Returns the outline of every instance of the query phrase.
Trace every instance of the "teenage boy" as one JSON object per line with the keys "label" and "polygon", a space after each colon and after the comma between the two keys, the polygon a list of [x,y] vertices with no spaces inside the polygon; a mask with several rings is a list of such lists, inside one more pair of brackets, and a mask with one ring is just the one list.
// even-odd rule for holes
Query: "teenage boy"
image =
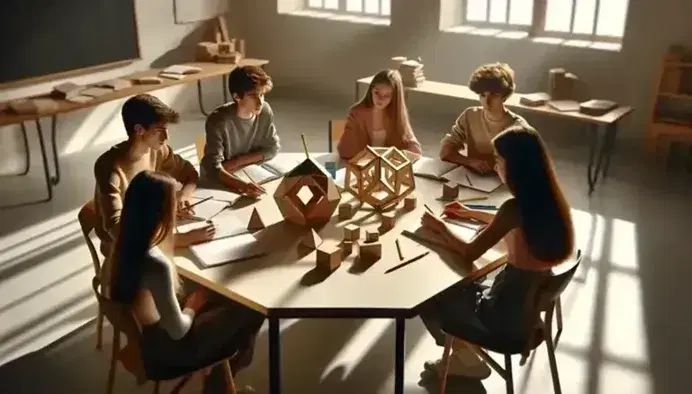
{"label": "teenage boy", "polygon": [[[439,155],[440,159],[468,167],[482,174],[487,174],[493,171],[494,163],[494,156],[493,147],[491,142],[494,137],[511,125],[518,123],[526,124],[526,120],[509,110],[504,103],[515,92],[514,72],[507,64],[499,63],[482,65],[474,71],[470,78],[469,87],[474,93],[478,94],[481,105],[465,109],[457,119],[450,133],[443,138]],[[459,151],[463,149],[467,150],[465,155]]]}
{"label": "teenage boy", "polygon": [[201,166],[202,178],[213,183],[219,184],[237,193],[257,198],[264,190],[252,182],[246,182],[233,175],[234,172],[246,166],[272,159],[280,149],[280,140],[274,124],[274,117],[271,107],[263,98],[273,87],[272,79],[262,68],[255,66],[244,66],[233,69],[228,78],[228,88],[233,100],[215,109],[208,117],[205,125],[206,143]]}
{"label": "teenage boy", "polygon": [[[198,175],[192,164],[173,152],[172,148],[166,143],[168,139],[168,125],[179,122],[179,114],[153,95],[143,94],[128,99],[122,107],[121,114],[128,139],[112,147],[98,158],[93,169],[96,182],[94,201],[98,216],[95,231],[101,242],[100,250],[107,258],[118,231],[125,193],[130,182],[139,172],[146,170],[165,172],[175,178],[181,185],[178,195],[178,215],[183,216],[190,213],[189,202],[196,187]],[[181,247],[211,239],[213,235],[213,225],[197,230],[176,234],[174,242],[176,247]]]}

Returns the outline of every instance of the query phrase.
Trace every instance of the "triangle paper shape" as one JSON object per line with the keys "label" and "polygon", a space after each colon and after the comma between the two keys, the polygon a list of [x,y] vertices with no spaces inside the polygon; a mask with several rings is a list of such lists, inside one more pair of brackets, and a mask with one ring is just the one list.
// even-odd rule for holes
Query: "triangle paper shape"
{"label": "triangle paper shape", "polygon": [[253,209],[248,225],[247,229],[251,231],[255,231],[260,230],[265,228],[265,226],[256,208],[253,208]]}
{"label": "triangle paper shape", "polygon": [[314,229],[310,229],[310,233],[304,236],[301,242],[303,245],[311,249],[316,249],[323,241],[321,238]]}

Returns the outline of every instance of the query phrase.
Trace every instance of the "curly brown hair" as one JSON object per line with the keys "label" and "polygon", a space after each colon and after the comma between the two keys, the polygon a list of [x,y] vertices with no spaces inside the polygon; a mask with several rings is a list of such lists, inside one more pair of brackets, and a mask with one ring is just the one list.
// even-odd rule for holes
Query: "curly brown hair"
{"label": "curly brown hair", "polygon": [[235,94],[242,99],[245,94],[255,92],[260,90],[264,93],[268,93],[273,87],[273,83],[271,78],[261,67],[255,66],[242,66],[234,69],[228,76],[228,89],[232,96]]}
{"label": "curly brown hair", "polygon": [[127,135],[130,136],[134,133],[136,124],[146,129],[157,123],[178,123],[180,114],[164,103],[158,98],[152,95],[146,94],[141,94],[130,98],[123,105],[121,112],[122,119],[126,129]]}
{"label": "curly brown hair", "polygon": [[496,63],[486,64],[479,67],[472,73],[469,83],[469,88],[476,94],[481,95],[487,92],[495,94],[500,94],[505,101],[515,90],[514,72],[507,63]]}

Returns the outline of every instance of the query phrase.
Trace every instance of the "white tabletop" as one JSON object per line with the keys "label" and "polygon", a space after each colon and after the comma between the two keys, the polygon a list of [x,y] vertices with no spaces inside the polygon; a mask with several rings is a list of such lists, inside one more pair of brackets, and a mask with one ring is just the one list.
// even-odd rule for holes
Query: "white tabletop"
{"label": "white tabletop", "polygon": [[[442,192],[442,182],[417,177],[414,195],[419,199],[415,211],[405,212],[402,202],[396,209],[396,227],[379,236],[382,247],[382,258],[365,269],[355,258],[358,254],[358,246],[354,245],[351,255],[344,259],[340,267],[330,274],[316,269],[316,251],[311,251],[300,245],[300,240],[309,230],[284,221],[274,200],[273,193],[280,180],[265,184],[268,194],[253,204],[238,204],[229,212],[247,223],[253,208],[257,209],[267,228],[255,234],[261,243],[270,252],[267,256],[201,270],[195,256],[188,251],[181,251],[175,259],[180,274],[217,292],[263,313],[291,317],[354,315],[366,317],[391,317],[411,312],[413,308],[463,279],[469,272],[470,265],[461,263],[458,257],[430,244],[417,242],[401,234],[403,228],[415,229],[425,209],[424,203],[439,213],[445,202],[438,200]],[[351,219],[339,221],[337,209],[329,223],[317,231],[325,243],[338,244],[342,239],[344,226],[353,223],[361,226],[360,244],[364,242],[366,229],[377,229],[380,224],[380,217],[365,204]],[[428,250],[433,251],[424,258],[389,274],[383,272],[401,263],[395,245],[396,238],[400,243],[405,260]],[[490,251],[474,264],[477,268],[503,256],[500,248]],[[501,189],[492,194],[483,204],[498,204],[508,197]],[[461,189],[460,198],[482,196],[480,192]],[[341,203],[353,201],[354,197],[343,191]],[[297,154],[284,154],[288,158]]]}

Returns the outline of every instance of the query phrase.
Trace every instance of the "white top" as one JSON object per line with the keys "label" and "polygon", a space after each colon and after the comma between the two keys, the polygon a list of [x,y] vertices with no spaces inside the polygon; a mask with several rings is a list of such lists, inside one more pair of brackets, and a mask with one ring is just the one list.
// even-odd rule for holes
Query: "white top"
{"label": "white top", "polygon": [[[426,204],[437,212],[441,212],[444,202],[438,200],[442,187],[442,182],[415,177],[417,190],[413,193],[418,199],[415,210],[408,212],[398,208],[395,228],[381,235],[379,241],[382,246],[381,259],[362,272],[357,260],[359,247],[354,243],[352,254],[342,260],[341,266],[328,276],[316,271],[316,251],[308,251],[298,243],[308,230],[284,221],[273,198],[274,192],[280,181],[274,181],[263,185],[268,193],[256,203],[232,211],[246,224],[254,208],[258,209],[266,228],[256,233],[259,243],[274,251],[264,257],[242,261],[202,270],[194,255],[188,251],[179,251],[175,259],[179,274],[258,311],[265,313],[270,310],[305,309],[341,310],[346,309],[376,309],[401,312],[409,311],[462,279],[468,272],[460,266],[458,256],[437,247],[415,241],[401,234],[404,229],[418,228]],[[317,232],[326,246],[341,243],[344,227],[352,223],[361,226],[361,237],[358,243],[364,242],[365,230],[376,230],[382,221],[365,205],[349,220],[339,221],[337,208],[331,221]],[[405,259],[412,258],[427,250],[433,250],[428,256],[394,272],[385,275],[386,270],[400,264],[395,242],[398,238]],[[460,198],[488,196],[484,204],[500,204],[509,196],[499,193],[490,195],[467,189],[460,190]],[[497,259],[502,253],[490,251],[474,264],[479,267]],[[343,191],[340,203],[347,203],[355,198]],[[319,152],[310,155],[319,158]]]}

